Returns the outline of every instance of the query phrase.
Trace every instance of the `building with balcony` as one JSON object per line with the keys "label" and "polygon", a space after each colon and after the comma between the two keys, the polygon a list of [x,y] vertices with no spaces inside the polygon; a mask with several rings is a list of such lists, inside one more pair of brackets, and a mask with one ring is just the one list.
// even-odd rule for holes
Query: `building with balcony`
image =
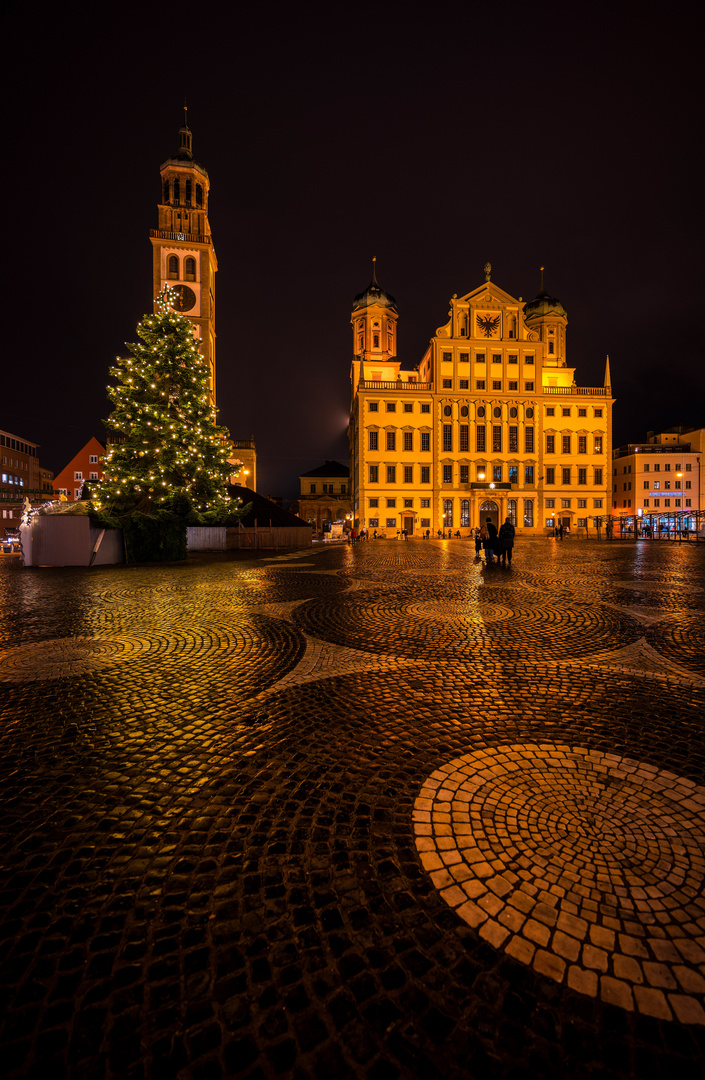
{"label": "building with balcony", "polygon": [[[659,434],[650,432],[645,442],[625,445],[614,450],[612,464],[612,489],[611,512],[618,530],[655,533],[681,531],[697,532],[701,529],[700,512],[703,508],[701,459],[704,429],[689,431],[682,428]],[[694,441],[689,442],[688,433]]]}
{"label": "building with balcony", "polygon": [[353,357],[351,369],[350,487],[355,525],[394,533],[406,528],[408,535],[448,528],[465,534],[489,517],[497,524],[509,515],[521,533],[543,535],[561,524],[566,528],[590,527],[610,511],[610,474],[613,401],[607,360],[603,387],[579,387],[567,359],[567,315],[563,305],[543,288],[529,304],[511,296],[491,281],[491,265],[486,263],[483,283],[461,297],[451,297],[448,321],[438,328],[417,365],[405,367],[397,357],[397,301],[378,284],[374,264],[371,284],[353,299]]}

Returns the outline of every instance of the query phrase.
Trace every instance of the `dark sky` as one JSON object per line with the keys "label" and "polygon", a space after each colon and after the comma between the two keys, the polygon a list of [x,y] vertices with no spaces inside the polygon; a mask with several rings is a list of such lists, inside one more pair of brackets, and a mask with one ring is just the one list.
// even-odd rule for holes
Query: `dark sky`
{"label": "dark sky", "polygon": [[414,17],[411,4],[231,4],[220,13],[214,4],[7,4],[4,18],[5,285],[8,315],[0,393],[0,427],[40,443],[42,463],[58,472],[101,426],[109,364],[152,303],[149,229],[156,226],[160,163],[176,151],[184,97],[188,100],[195,156],[211,175],[210,219],[220,268],[216,279],[218,416],[236,438],[256,436],[261,492],[293,498],[299,473],[330,457],[347,461],[351,301],[369,282],[371,256],[377,255],[379,281],[399,302],[399,355],[409,368],[418,361],[435,329],[446,321],[449,297],[480,285],[488,258],[498,285],[526,301],[538,292],[540,264],[546,264],[546,286],[569,311],[568,359],[581,386],[601,385],[608,352],[615,395],[614,444],[644,439],[647,429],[704,424],[702,149],[702,38],[684,4],[430,4]]}

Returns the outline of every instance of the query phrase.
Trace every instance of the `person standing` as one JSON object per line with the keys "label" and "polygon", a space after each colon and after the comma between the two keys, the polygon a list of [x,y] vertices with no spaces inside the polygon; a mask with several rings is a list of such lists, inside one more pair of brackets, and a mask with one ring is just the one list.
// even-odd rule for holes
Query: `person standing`
{"label": "person standing", "polygon": [[482,544],[481,530],[479,527],[474,530],[475,549],[475,553],[476,557],[480,557],[480,555]]}
{"label": "person standing", "polygon": [[488,516],[482,530],[482,539],[485,552],[486,564],[489,565],[493,563],[493,551],[497,542],[497,531],[496,527]]}
{"label": "person standing", "polygon": [[511,521],[510,517],[507,517],[505,521],[500,528],[499,532],[499,536],[502,566],[508,561],[510,568],[512,561],[512,556],[515,534],[515,528]]}

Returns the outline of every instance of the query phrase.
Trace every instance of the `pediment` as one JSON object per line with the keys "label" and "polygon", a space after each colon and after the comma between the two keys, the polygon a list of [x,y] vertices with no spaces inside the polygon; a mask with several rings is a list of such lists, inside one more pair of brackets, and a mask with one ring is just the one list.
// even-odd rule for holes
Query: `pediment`
{"label": "pediment", "polygon": [[521,306],[520,301],[506,292],[490,281],[485,283],[466,294],[457,298],[457,302],[468,303],[474,306],[480,306],[484,308],[498,308],[509,306],[517,308]]}

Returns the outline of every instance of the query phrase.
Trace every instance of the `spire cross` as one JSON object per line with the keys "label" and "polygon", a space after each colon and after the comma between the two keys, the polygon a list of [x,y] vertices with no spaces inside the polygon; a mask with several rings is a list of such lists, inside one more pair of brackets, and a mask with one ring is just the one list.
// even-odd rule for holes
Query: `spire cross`
{"label": "spire cross", "polygon": [[372,282],[373,286],[378,287],[378,283],[376,277],[376,257],[372,257],[373,269],[373,273]]}

